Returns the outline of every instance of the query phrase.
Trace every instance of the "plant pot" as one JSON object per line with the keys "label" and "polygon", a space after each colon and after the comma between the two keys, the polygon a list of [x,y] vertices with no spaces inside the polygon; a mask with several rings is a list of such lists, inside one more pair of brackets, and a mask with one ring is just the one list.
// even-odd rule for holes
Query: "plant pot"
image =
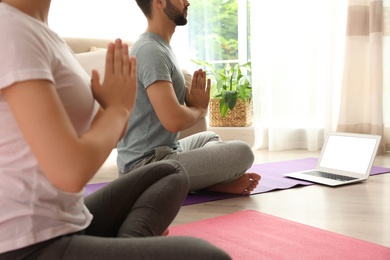
{"label": "plant pot", "polygon": [[209,125],[215,127],[243,127],[252,125],[252,116],[253,118],[252,109],[252,104],[251,100],[244,102],[240,99],[238,99],[233,111],[229,110],[224,118],[221,117],[219,106],[220,98],[213,98],[210,100],[209,111]]}

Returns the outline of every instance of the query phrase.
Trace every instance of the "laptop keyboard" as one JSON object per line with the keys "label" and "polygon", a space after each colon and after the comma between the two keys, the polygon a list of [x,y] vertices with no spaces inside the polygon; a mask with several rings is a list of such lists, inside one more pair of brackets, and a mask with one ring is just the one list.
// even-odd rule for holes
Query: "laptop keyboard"
{"label": "laptop keyboard", "polygon": [[344,182],[347,181],[358,179],[357,178],[345,176],[334,174],[329,173],[325,172],[317,171],[307,171],[302,173],[307,174],[313,176],[321,177],[335,180],[344,181]]}

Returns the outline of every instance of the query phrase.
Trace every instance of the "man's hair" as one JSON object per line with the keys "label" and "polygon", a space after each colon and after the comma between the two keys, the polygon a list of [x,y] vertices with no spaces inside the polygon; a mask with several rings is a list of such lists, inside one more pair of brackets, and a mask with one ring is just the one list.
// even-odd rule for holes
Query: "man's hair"
{"label": "man's hair", "polygon": [[152,1],[154,0],[136,0],[137,4],[140,8],[144,14],[147,18],[151,18],[152,12]]}

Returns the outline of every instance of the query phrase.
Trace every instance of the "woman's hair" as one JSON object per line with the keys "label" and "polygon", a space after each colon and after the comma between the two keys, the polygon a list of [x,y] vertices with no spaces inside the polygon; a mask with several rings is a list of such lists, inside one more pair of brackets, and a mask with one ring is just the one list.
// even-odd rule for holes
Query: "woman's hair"
{"label": "woman's hair", "polygon": [[154,0],[136,0],[137,4],[140,8],[144,14],[147,18],[151,18],[152,8],[152,1]]}

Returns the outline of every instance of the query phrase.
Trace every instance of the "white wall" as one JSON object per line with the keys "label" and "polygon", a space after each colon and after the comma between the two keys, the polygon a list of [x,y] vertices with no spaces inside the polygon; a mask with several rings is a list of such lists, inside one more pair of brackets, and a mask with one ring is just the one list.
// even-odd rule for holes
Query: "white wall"
{"label": "white wall", "polygon": [[[98,38],[103,38],[112,39],[121,38],[125,40],[134,40],[145,31],[147,24],[146,19],[134,0],[104,0],[52,0],[49,16],[49,26],[62,37],[75,37]],[[178,27],[172,39],[171,45],[178,59],[182,66],[187,66],[189,60],[188,51],[188,39],[187,26],[182,27]]]}
{"label": "white wall", "polygon": [[126,0],[112,0],[108,1],[96,0],[52,0],[51,9],[49,16],[49,26],[62,37],[67,37],[112,38],[134,39],[146,29],[146,19],[134,1]]}

